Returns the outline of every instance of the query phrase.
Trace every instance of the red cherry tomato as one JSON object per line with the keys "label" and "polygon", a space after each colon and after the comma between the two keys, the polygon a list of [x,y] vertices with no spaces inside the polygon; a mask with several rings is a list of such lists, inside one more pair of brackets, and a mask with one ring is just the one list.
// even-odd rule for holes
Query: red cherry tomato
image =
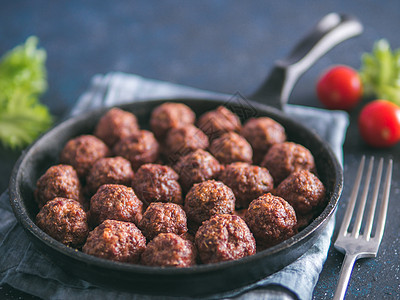
{"label": "red cherry tomato", "polygon": [[400,107],[393,103],[386,100],[376,100],[367,104],[360,113],[358,121],[360,134],[366,143],[374,147],[387,147],[395,145],[396,143],[400,141]]}
{"label": "red cherry tomato", "polygon": [[347,66],[339,65],[331,68],[322,74],[317,83],[317,95],[320,101],[329,109],[349,110],[355,107],[362,97],[362,83],[359,75],[355,70]]}

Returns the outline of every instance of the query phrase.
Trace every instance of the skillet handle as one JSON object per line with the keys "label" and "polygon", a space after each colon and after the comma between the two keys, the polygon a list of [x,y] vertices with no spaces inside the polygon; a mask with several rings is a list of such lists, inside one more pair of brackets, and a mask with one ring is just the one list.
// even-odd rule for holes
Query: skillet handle
{"label": "skillet handle", "polygon": [[288,102],[288,99],[298,79],[322,56],[335,46],[343,41],[347,39],[361,34],[363,30],[363,26],[355,17],[347,15],[334,13],[330,13],[320,20],[309,34],[304,37],[296,46],[287,58],[277,61],[272,71],[263,84],[250,98],[256,101],[272,106],[281,110],[284,105]]}

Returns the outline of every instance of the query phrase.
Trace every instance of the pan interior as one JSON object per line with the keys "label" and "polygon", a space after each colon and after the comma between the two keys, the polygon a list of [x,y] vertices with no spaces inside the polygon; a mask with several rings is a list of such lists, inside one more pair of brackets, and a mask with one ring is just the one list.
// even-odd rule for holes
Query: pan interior
{"label": "pan interior", "polygon": [[[107,109],[100,109],[65,121],[48,132],[32,145],[18,161],[13,171],[10,187],[11,202],[15,215],[22,224],[34,237],[53,249],[75,259],[83,261],[113,269],[133,270],[145,272],[169,274],[170,273],[181,274],[197,272],[205,272],[213,269],[224,268],[261,259],[292,248],[308,237],[329,219],[335,208],[342,188],[342,172],[341,167],[328,145],[314,133],[302,125],[296,122],[278,110],[258,103],[250,102],[234,107],[230,102],[228,107],[239,115],[243,122],[250,117],[268,116],[276,120],[284,126],[289,140],[303,145],[311,151],[316,161],[318,175],[327,189],[328,204],[324,211],[305,229],[293,237],[271,248],[240,260],[181,269],[156,269],[148,267],[111,262],[93,257],[67,247],[50,238],[35,225],[35,219],[38,209],[33,194],[37,180],[50,166],[58,163],[58,158],[62,148],[69,139],[78,135],[92,133],[97,122]],[[130,111],[136,115],[143,130],[148,128],[151,111],[166,100],[151,100],[118,106],[125,110]],[[220,100],[204,99],[171,99],[170,101],[185,103],[196,112],[197,117],[205,112],[227,103]],[[242,109],[247,112],[241,114],[235,109]]]}

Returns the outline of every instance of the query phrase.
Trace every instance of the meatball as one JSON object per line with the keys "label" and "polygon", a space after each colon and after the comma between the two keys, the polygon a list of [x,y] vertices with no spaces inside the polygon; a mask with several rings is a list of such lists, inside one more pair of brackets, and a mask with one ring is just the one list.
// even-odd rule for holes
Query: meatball
{"label": "meatball", "polygon": [[143,265],[163,267],[187,267],[195,265],[197,252],[193,243],[173,233],[161,233],[149,242],[141,257],[141,262]]}
{"label": "meatball", "polygon": [[307,170],[301,170],[291,174],[279,184],[275,191],[275,195],[282,197],[293,207],[298,215],[305,215],[311,212],[318,207],[324,205],[325,193],[325,188],[322,182],[312,173]]}
{"label": "meatball", "polygon": [[206,264],[209,263],[214,263],[242,258],[256,253],[256,244],[253,235],[244,221],[236,215],[222,214],[220,215],[216,215],[202,224],[197,232],[195,236],[195,241],[201,261]]}
{"label": "meatball", "polygon": [[185,155],[198,149],[204,149],[208,148],[209,144],[208,137],[199,129],[193,125],[186,125],[188,126],[178,128],[174,128],[168,131],[165,141],[164,150],[167,160],[172,164],[176,163],[180,157]]}
{"label": "meatball", "polygon": [[182,204],[182,192],[178,181],[179,175],[170,167],[157,164],[145,164],[140,167],[136,173],[132,184],[135,191],[139,198],[146,203],[157,202],[170,202],[180,204]]}
{"label": "meatball", "polygon": [[207,220],[212,216],[216,214],[231,214],[234,212],[235,204],[235,196],[231,189],[222,182],[213,180],[208,180],[194,185],[190,190],[186,196],[185,201],[184,209],[187,215],[188,219],[198,226],[204,221]]}
{"label": "meatball", "polygon": [[234,132],[228,132],[213,140],[210,147],[210,151],[219,162],[223,164],[227,164],[235,162],[246,162],[251,163],[252,161],[253,152],[251,146],[246,140],[246,139]]}
{"label": "meatball", "polygon": [[95,128],[94,135],[102,140],[110,147],[114,146],[116,142],[124,138],[131,136],[135,134],[139,131],[139,127],[136,116],[129,112],[122,110],[118,108],[112,108],[104,115],[100,119]]}
{"label": "meatball", "polygon": [[267,117],[260,117],[258,118],[252,118],[247,121],[244,125],[242,129],[241,133],[247,140],[253,148],[253,162],[257,163],[257,164],[261,162],[264,156],[273,144],[282,143],[286,141],[286,135],[284,127],[280,124],[272,119]]}
{"label": "meatball", "polygon": [[90,169],[95,162],[99,159],[110,155],[110,151],[107,145],[102,141],[96,137],[91,135],[82,135],[68,141],[64,147],[61,153],[60,159],[61,163],[66,164],[72,165],[75,169],[77,173],[80,178],[85,178]]}
{"label": "meatball", "polygon": [[273,179],[268,170],[266,168],[239,162],[225,166],[219,177],[220,180],[230,187],[235,195],[237,208],[247,208],[251,201],[266,193],[272,191],[273,187]]}
{"label": "meatball", "polygon": [[89,233],[87,240],[82,249],[84,253],[98,257],[114,261],[132,263],[138,263],[141,255],[146,247],[146,240],[142,233],[133,223],[114,220],[106,220]]}
{"label": "meatball", "polygon": [[237,115],[232,112],[223,106],[219,106],[217,109],[204,113],[198,120],[197,124],[200,129],[208,136],[210,140],[217,138],[223,134],[227,132],[234,131],[239,132],[241,129],[241,124],[240,120]]}
{"label": "meatball", "polygon": [[174,166],[175,171],[179,174],[179,180],[183,190],[186,192],[193,186],[193,184],[217,178],[221,170],[221,166],[217,160],[208,152],[201,149],[199,149],[180,158],[178,162]]}
{"label": "meatball", "polygon": [[37,187],[35,191],[35,197],[40,209],[47,202],[57,197],[72,199],[79,201],[82,205],[86,206],[84,198],[81,191],[81,185],[77,174],[75,170],[72,166],[59,164],[51,167],[39,178],[36,185]]}
{"label": "meatball", "polygon": [[108,184],[119,184],[127,186],[130,186],[133,178],[134,174],[129,161],[124,158],[120,157],[108,157],[99,159],[92,167],[89,172],[86,181],[86,187],[90,194],[94,194],[101,185]]}
{"label": "meatball", "polygon": [[282,198],[275,196],[270,193],[267,193],[252,201],[245,215],[245,221],[252,232],[260,249],[264,249],[280,243],[282,241],[287,239],[295,234],[297,221],[295,212],[292,206]]}
{"label": "meatball", "polygon": [[140,130],[137,134],[123,139],[118,142],[114,147],[113,150],[116,155],[124,157],[130,161],[133,169],[137,170],[142,164],[155,162],[158,158],[159,152],[159,145],[154,136],[150,131],[144,130]]}
{"label": "meatball", "polygon": [[105,184],[107,185],[102,185],[92,197],[90,201],[90,221],[93,226],[96,226],[105,220],[109,219],[132,222],[138,225],[142,217],[143,203],[138,198],[132,189],[123,185],[111,184]]}
{"label": "meatball", "polygon": [[310,151],[303,146],[292,142],[286,142],[279,144],[274,144],[267,153],[262,161],[261,166],[267,168],[271,174],[274,180],[275,185],[277,185],[288,176],[292,173],[298,171],[302,169],[309,170],[313,172],[315,171],[315,165],[314,158]]}
{"label": "meatball", "polygon": [[179,205],[172,203],[152,202],[146,210],[139,224],[139,227],[148,240],[152,239],[156,236],[161,233],[174,233],[178,235],[181,235],[187,232],[187,220],[186,215],[183,209]]}
{"label": "meatball", "polygon": [[45,204],[36,216],[36,223],[39,228],[58,241],[68,246],[75,247],[81,247],[85,242],[89,232],[86,213],[83,209],[79,202],[72,199],[57,197]]}
{"label": "meatball", "polygon": [[190,124],[194,124],[195,118],[196,118],[195,114],[187,105],[180,103],[175,103],[167,102],[155,108],[152,112],[150,120],[150,125],[153,132],[156,137],[160,140],[164,139],[168,131],[173,128],[183,127]]}

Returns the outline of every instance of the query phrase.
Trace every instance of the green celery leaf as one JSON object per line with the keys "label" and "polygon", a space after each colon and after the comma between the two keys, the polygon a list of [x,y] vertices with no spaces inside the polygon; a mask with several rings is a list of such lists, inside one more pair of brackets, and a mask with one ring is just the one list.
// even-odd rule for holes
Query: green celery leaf
{"label": "green celery leaf", "polygon": [[47,89],[47,74],[45,66],[46,56],[45,50],[37,48],[38,41],[37,37],[29,37],[24,44],[18,46],[11,50],[2,57],[0,61],[0,140],[3,145],[13,148],[21,148],[28,145],[52,125],[52,118],[46,106],[40,103],[39,98]]}
{"label": "green celery leaf", "polygon": [[372,53],[363,53],[361,60],[360,76],[363,83],[364,90],[364,94],[371,96],[373,95],[379,98],[388,100],[400,105],[400,49],[392,51],[388,42],[384,39],[375,42]]}

